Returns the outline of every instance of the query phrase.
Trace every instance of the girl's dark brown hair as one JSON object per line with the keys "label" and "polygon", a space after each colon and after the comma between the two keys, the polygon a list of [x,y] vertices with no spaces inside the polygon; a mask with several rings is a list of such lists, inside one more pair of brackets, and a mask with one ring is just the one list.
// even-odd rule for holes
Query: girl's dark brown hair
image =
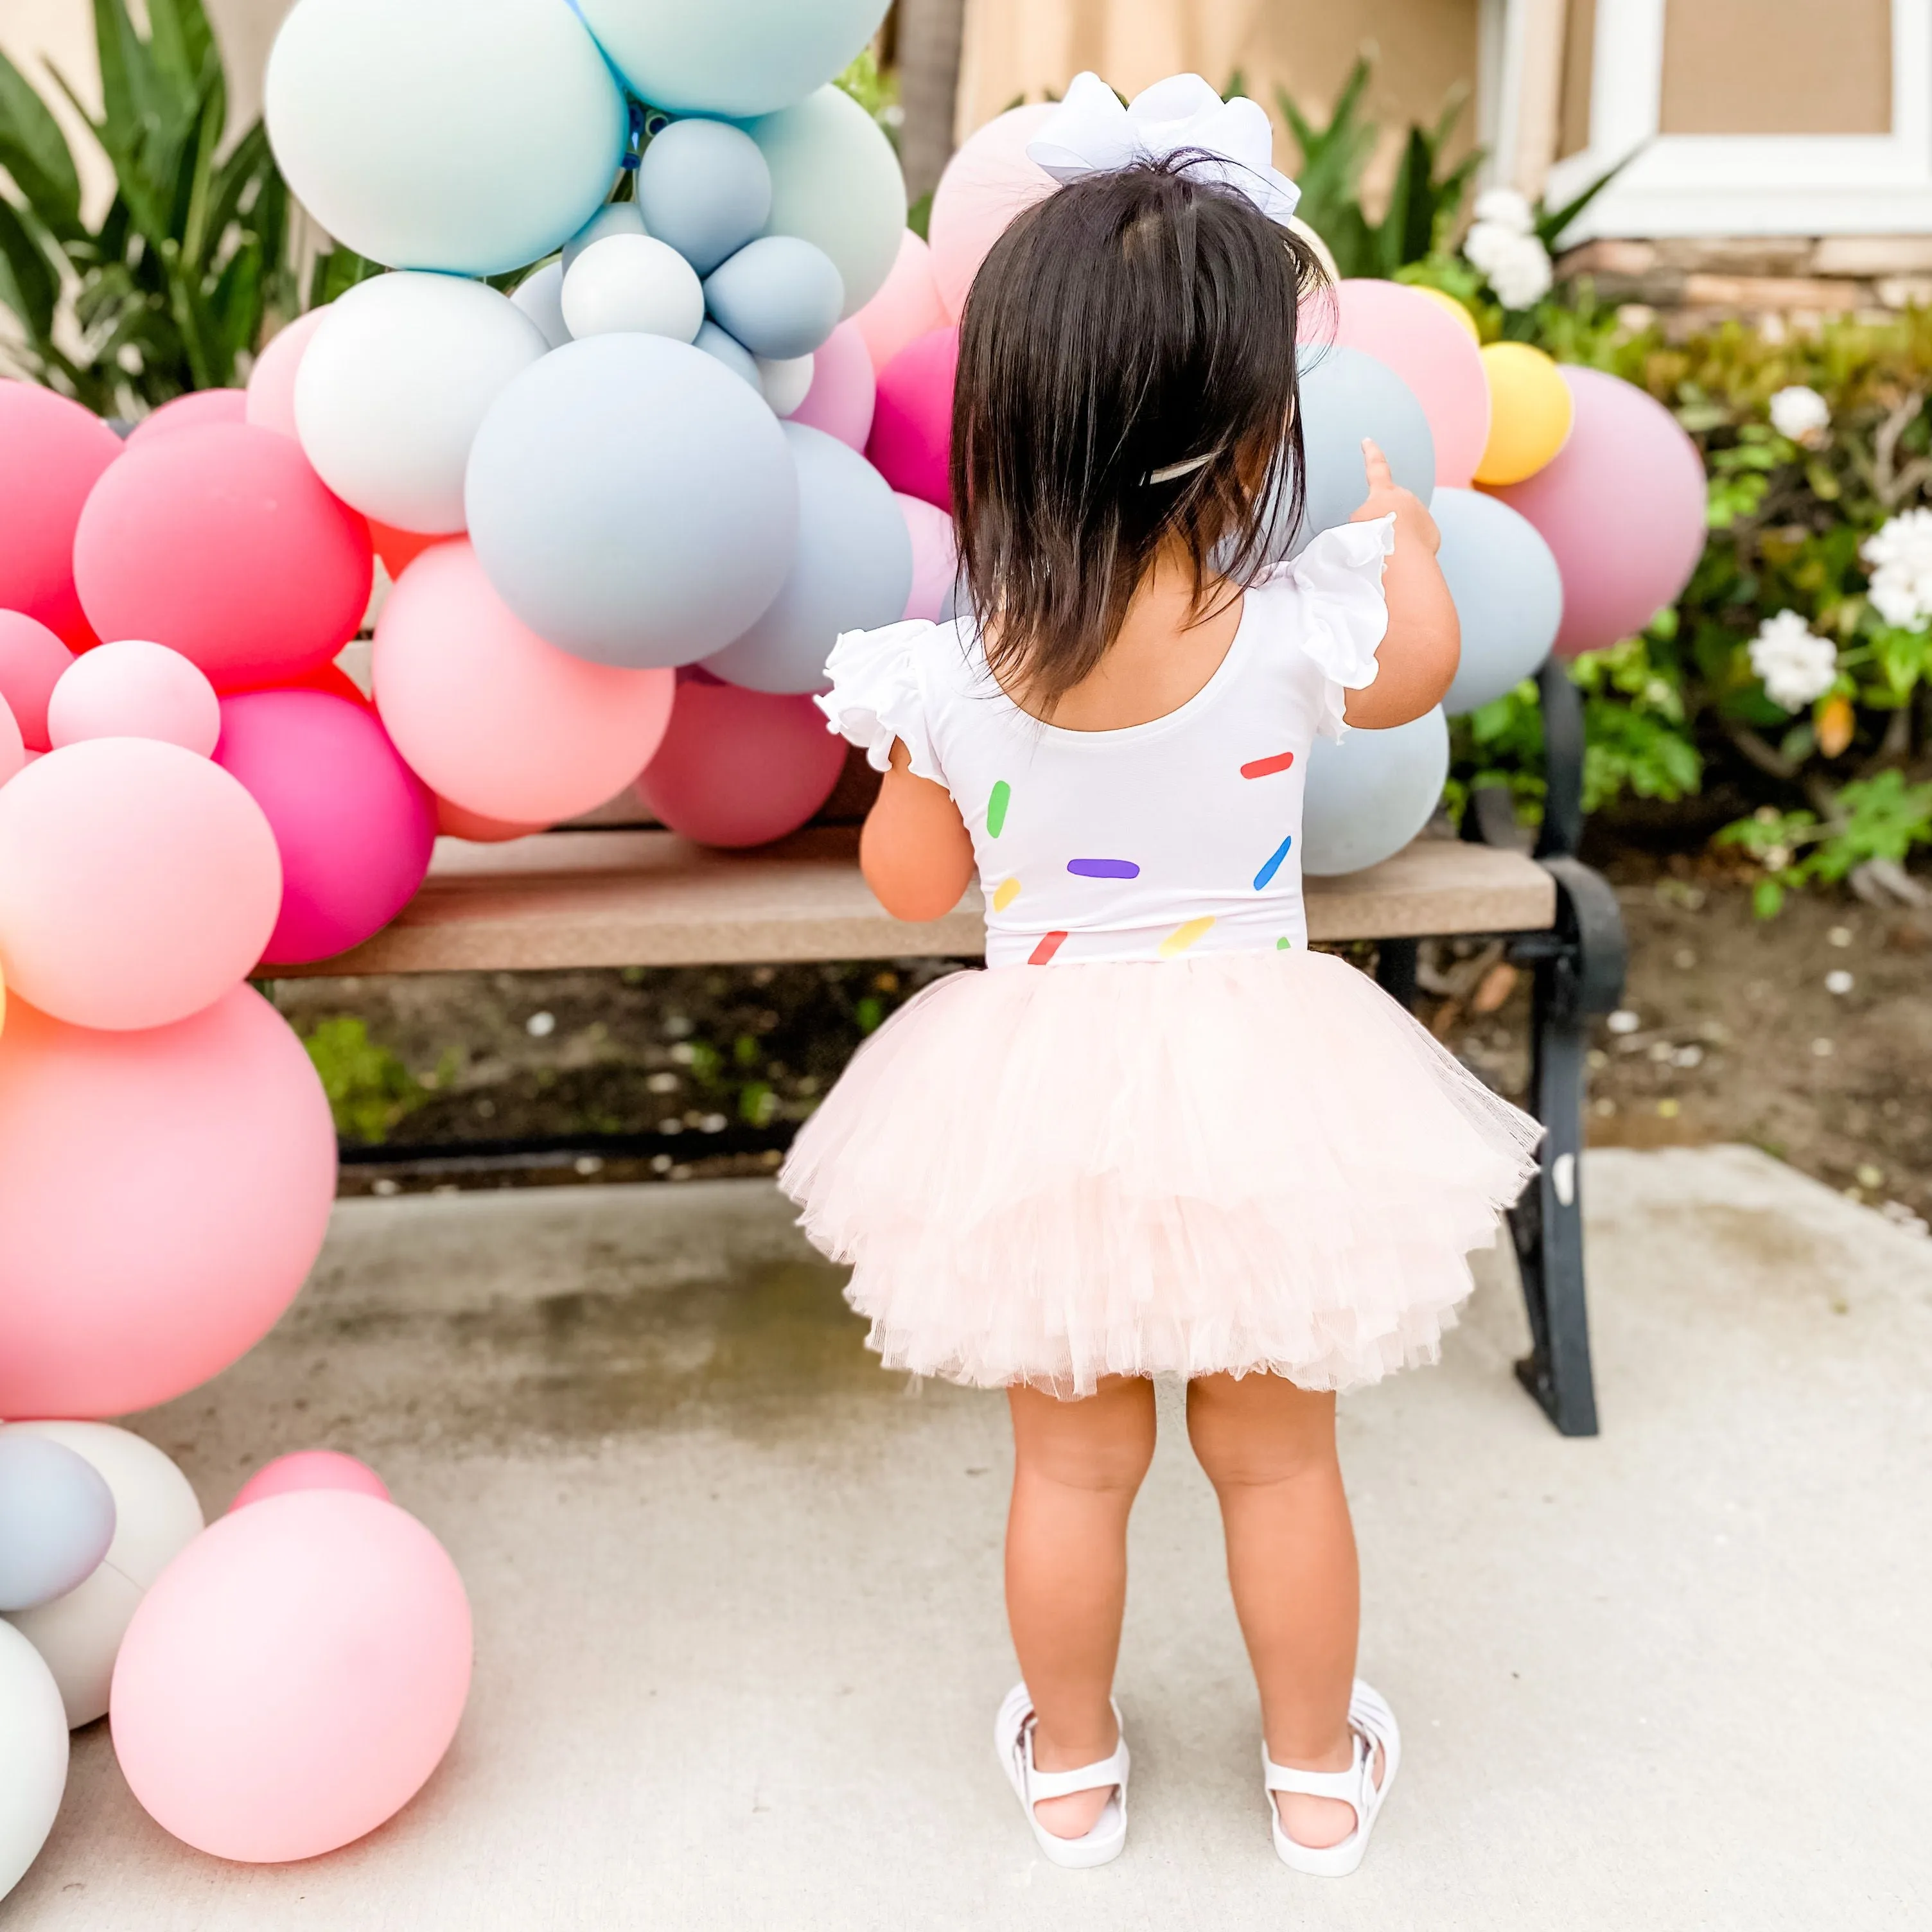
{"label": "girl's dark brown hair", "polygon": [[[964,310],[954,406],[951,476],[964,602],[982,616],[988,666],[1001,686],[1046,708],[1091,672],[1119,633],[1135,591],[1159,554],[1178,544],[1192,567],[1196,621],[1210,615],[1214,586],[1246,586],[1271,562],[1271,534],[1299,518],[1304,487],[1295,353],[1298,309],[1322,284],[1313,251],[1238,192],[1197,171],[1204,156],[1183,154],[1070,182],[1018,218],[999,238],[974,279]],[[1164,482],[1150,478],[1200,455],[1208,462]]]}

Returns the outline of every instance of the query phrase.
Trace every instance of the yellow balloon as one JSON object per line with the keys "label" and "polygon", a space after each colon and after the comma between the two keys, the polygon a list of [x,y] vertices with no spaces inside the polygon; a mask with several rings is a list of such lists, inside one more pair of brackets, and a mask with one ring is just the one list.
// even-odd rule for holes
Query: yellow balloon
{"label": "yellow balloon", "polygon": [[1504,342],[1490,344],[1480,350],[1492,400],[1491,424],[1488,442],[1474,475],[1476,483],[1492,486],[1520,483],[1544,467],[1562,449],[1571,430],[1574,407],[1573,398],[1556,362],[1542,350],[1526,344]]}
{"label": "yellow balloon", "polygon": [[1480,344],[1480,331],[1475,320],[1467,308],[1455,298],[1441,289],[1420,284],[1409,284],[1450,314],[1466,331],[1472,341]]}

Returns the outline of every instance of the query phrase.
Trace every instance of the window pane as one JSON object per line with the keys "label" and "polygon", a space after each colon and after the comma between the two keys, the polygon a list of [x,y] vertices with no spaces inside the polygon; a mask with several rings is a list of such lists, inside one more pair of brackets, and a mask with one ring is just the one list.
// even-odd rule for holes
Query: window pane
{"label": "window pane", "polygon": [[1660,129],[1666,134],[1882,134],[1891,130],[1891,0],[1667,0]]}

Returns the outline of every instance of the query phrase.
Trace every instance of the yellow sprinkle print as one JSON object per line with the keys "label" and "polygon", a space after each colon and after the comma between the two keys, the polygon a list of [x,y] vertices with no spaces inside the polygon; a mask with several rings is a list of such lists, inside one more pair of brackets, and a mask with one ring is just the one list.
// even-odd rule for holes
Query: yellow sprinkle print
{"label": "yellow sprinkle print", "polygon": [[1184,952],[1202,938],[1216,922],[1213,916],[1194,919],[1181,925],[1162,940],[1157,950],[1160,957],[1172,958]]}
{"label": "yellow sprinkle print", "polygon": [[1016,878],[1009,878],[1001,882],[994,891],[992,902],[995,912],[1003,912],[1018,896],[1021,891],[1021,882]]}

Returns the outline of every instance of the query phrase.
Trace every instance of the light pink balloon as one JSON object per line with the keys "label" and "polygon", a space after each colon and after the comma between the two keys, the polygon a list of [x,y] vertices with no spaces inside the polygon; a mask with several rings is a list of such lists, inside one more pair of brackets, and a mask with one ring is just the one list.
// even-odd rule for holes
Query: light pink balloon
{"label": "light pink balloon", "polygon": [[127,438],[127,447],[133,449],[183,429],[205,427],[214,423],[239,423],[246,420],[246,391],[238,388],[218,388],[184,393],[159,406],[136,424]]}
{"label": "light pink balloon", "polygon": [[238,782],[208,760],[171,743],[133,737],[94,739],[68,746],[36,760],[0,791],[0,970],[20,998],[74,1025],[116,1030],[162,1027],[209,1006],[251,971],[276,922],[282,879],[273,832],[260,808]]}
{"label": "light pink balloon", "polygon": [[876,399],[876,380],[872,363],[856,316],[842,322],[814,353],[812,380],[804,401],[792,413],[790,420],[823,431],[862,453],[870,432]]}
{"label": "light pink balloon", "polygon": [[952,504],[950,464],[953,398],[959,343],[958,329],[950,327],[922,337],[896,357],[880,376],[873,425],[865,454],[896,491],[913,494],[950,512]]}
{"label": "light pink balloon", "polygon": [[1428,420],[1435,447],[1438,485],[1468,488],[1487,442],[1490,422],[1490,396],[1480,350],[1468,332],[1436,302],[1417,290],[1389,280],[1347,278],[1335,285],[1338,343],[1373,356],[1396,372],[1414,392]]}
{"label": "light pink balloon", "polygon": [[105,1032],[68,1026],[13,1000],[0,1039],[0,1413],[9,1417],[113,1417],[174,1399],[220,1372],[259,1340],[288,1306],[320,1251],[334,1192],[337,1148],[328,1103],[304,1048],[272,1007],[250,988],[238,986],[206,1010],[173,1025],[140,1032]]}
{"label": "light pink balloon", "polygon": [[28,748],[42,752],[51,748],[47,734],[47,705],[56,683],[74,661],[73,654],[56,633],[39,621],[17,611],[0,610],[0,696],[10,708]]}
{"label": "light pink balloon", "polygon": [[946,326],[950,321],[934,278],[928,244],[909,229],[902,235],[898,253],[890,274],[877,294],[850,319],[863,338],[875,371],[881,369],[903,348],[919,336]]}
{"label": "light pink balloon", "polygon": [[781,838],[806,823],[829,796],[844,765],[844,742],[827,729],[826,718],[809,697],[765,694],[734,686],[706,675],[680,680],[669,728],[657,752],[637,782],[644,804],[670,829],[699,844],[727,848],[747,848]]}
{"label": "light pink balloon", "polygon": [[314,1450],[286,1454],[262,1466],[244,1483],[230,1506],[231,1512],[273,1496],[316,1490],[340,1490],[370,1496],[383,1502],[390,1500],[390,1493],[379,1475],[367,1465],[348,1455],[334,1450]]}
{"label": "light pink balloon", "polygon": [[1696,447],[1667,409],[1636,386],[1601,371],[1566,364],[1561,371],[1576,404],[1570,439],[1555,458],[1527,481],[1491,492],[1534,525],[1556,558],[1563,582],[1563,619],[1554,649],[1563,658],[1607,646],[1640,631],[1683,592],[1701,556],[1706,538],[1706,480]]}
{"label": "light pink balloon", "polygon": [[3,697],[0,697],[0,784],[3,784],[26,766],[28,761],[28,751],[13,713]]}
{"label": "light pink balloon", "polygon": [[934,193],[928,225],[932,268],[938,291],[949,316],[956,320],[962,315],[971,281],[994,243],[1016,216],[1053,190],[1056,183],[1024,152],[1027,144],[1058,110],[1055,104],[1042,103],[1012,108],[975,131],[950,160]]}
{"label": "light pink balloon", "polygon": [[438,833],[476,843],[503,843],[546,830],[547,825],[506,823],[467,811],[443,798],[435,800]]}
{"label": "light pink balloon", "polygon": [[164,1828],[202,1852],[244,1862],[283,1862],[314,1857],[364,1836],[400,1810],[424,1784],[454,1738],[470,1687],[473,1636],[462,1582],[448,1555],[424,1526],[389,1502],[332,1489],[277,1496],[217,1520],[172,1562],[146,1593],[129,1625],[115,1665],[110,1711],[115,1752],[134,1796]]}
{"label": "light pink balloon", "polygon": [[0,608],[38,620],[76,650],[98,641],[76,596],[73,556],[76,524],[92,489],[124,452],[121,440],[106,423],[79,404],[35,384],[0,378]]}
{"label": "light pink balloon", "polygon": [[326,306],[310,310],[283,327],[257,356],[246,390],[246,421],[293,440],[297,438],[293,401],[295,380],[303,352],[327,312]]}
{"label": "light pink balloon", "polygon": [[957,573],[958,558],[955,530],[950,515],[927,501],[900,490],[894,493],[911,539],[914,557],[913,586],[904,615],[907,618],[936,621]]}
{"label": "light pink balloon", "polygon": [[506,824],[552,824],[603,803],[634,779],[660,743],[671,712],[675,680],[670,670],[631,670],[594,664],[554,648],[516,618],[488,582],[467,539],[438,543],[407,566],[385,603],[376,628],[373,662],[376,706],[401,755],[435,794],[464,809]]}
{"label": "light pink balloon", "polygon": [[180,653],[143,640],[123,640],[103,644],[75,660],[58,682],[49,701],[46,716],[50,746],[56,748],[91,739],[135,736],[172,743],[203,757],[212,755],[220,731],[220,701],[204,673]]}

